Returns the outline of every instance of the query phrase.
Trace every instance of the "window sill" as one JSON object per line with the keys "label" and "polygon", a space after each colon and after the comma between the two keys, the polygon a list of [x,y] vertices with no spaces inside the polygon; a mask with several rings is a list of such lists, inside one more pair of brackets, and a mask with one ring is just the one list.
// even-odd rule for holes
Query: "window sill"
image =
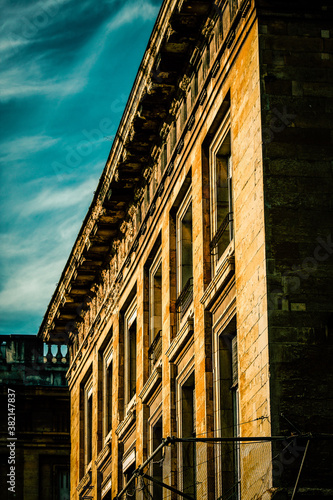
{"label": "window sill", "polygon": [[136,397],[135,395],[127,406],[126,411],[126,416],[118,426],[116,430],[116,434],[120,440],[121,439],[122,439],[129,428],[131,426],[132,426],[135,421],[136,417]]}
{"label": "window sill", "polygon": [[136,461],[136,451],[135,442],[124,455],[122,459],[122,468],[124,474],[128,468]]}
{"label": "window sill", "polygon": [[[234,256],[233,247],[229,246],[224,254],[224,259],[221,263],[217,271],[217,272],[208,286],[200,301],[204,306],[205,309],[208,309],[216,298],[216,297],[226,285],[229,281],[231,277],[235,272],[235,260]],[[229,248],[231,250],[230,255],[228,252]]]}
{"label": "window sill", "polygon": [[149,377],[142,390],[139,395],[143,403],[147,403],[149,399],[153,393],[160,384],[162,379],[162,368],[160,364],[156,364],[152,373]]}
{"label": "window sill", "polygon": [[111,490],[112,482],[112,474],[111,471],[103,482],[102,481],[101,488],[101,493],[102,499],[106,494],[107,492]]}
{"label": "window sill", "polygon": [[111,457],[111,441],[108,441],[108,442],[101,451],[98,456],[95,462],[97,469],[100,469],[101,467],[108,457]]}
{"label": "window sill", "polygon": [[136,395],[134,395],[131,400],[127,403],[126,408],[126,416],[130,411],[131,413],[133,406],[135,409],[136,403]]}
{"label": "window sill", "polygon": [[180,322],[178,323],[177,328],[177,337],[181,331],[182,331],[184,327],[189,321],[193,320],[194,316],[194,312],[193,299],[190,305],[184,314],[184,315]]}
{"label": "window sill", "polygon": [[234,256],[235,247],[234,243],[234,239],[232,239],[227,247],[219,259],[217,260],[214,259],[214,264],[213,268],[214,272],[214,277],[218,275],[221,267],[225,264],[226,260],[231,256]]}
{"label": "window sill", "polygon": [[90,470],[88,470],[81,480],[76,489],[79,492],[80,496],[90,487],[91,487],[92,472],[91,471],[91,462],[90,462],[87,467],[87,470],[90,466]]}
{"label": "window sill", "polygon": [[169,359],[169,362],[174,362],[180,353],[189,341],[193,336],[194,326],[194,320],[192,316],[191,318],[187,318],[181,329],[179,331],[177,335],[173,340],[170,345],[166,353]]}
{"label": "window sill", "polygon": [[112,429],[111,429],[104,439],[104,446],[106,446],[111,440],[112,433]]}

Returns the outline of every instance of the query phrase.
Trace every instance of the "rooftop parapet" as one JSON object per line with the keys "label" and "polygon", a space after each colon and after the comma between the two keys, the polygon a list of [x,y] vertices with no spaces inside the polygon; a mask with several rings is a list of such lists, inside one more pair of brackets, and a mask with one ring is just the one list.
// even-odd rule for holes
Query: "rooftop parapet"
{"label": "rooftop parapet", "polygon": [[66,345],[60,345],[44,344],[41,340],[34,336],[24,335],[2,335],[0,338],[0,383],[5,384],[14,384],[36,386],[66,386],[67,384],[65,377],[69,364],[69,353]]}

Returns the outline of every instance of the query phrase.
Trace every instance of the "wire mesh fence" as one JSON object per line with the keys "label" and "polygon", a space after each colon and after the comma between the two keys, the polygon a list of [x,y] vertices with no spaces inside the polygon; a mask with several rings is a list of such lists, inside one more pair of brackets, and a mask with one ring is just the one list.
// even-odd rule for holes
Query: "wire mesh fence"
{"label": "wire mesh fence", "polygon": [[211,492],[211,497],[220,500],[248,500],[260,498],[271,486],[269,473],[272,469],[272,463],[271,442],[261,442],[222,441],[218,442],[194,442],[192,451],[195,455],[195,467],[191,468],[186,462],[186,457],[188,453],[188,443],[179,443],[180,450],[179,455],[181,463],[178,469],[178,483],[182,492],[189,492],[192,498],[205,498],[207,490]]}
{"label": "wire mesh fence", "polygon": [[124,500],[128,498],[161,500],[168,499],[173,500],[185,498],[195,500],[207,499],[224,500],[263,500],[271,498],[279,491],[284,491],[289,499],[294,499],[300,488],[313,487],[333,487],[319,462],[332,455],[332,440],[319,439],[309,435],[280,438],[237,438],[209,440],[168,438],[169,442],[165,442],[165,448],[159,452],[158,460],[147,460],[144,466],[138,469],[130,487],[116,498]]}

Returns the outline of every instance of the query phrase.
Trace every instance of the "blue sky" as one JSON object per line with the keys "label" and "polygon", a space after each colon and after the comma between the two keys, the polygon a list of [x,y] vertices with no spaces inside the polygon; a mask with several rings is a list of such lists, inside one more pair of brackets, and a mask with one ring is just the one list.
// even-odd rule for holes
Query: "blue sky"
{"label": "blue sky", "polygon": [[1,6],[3,24],[0,29],[0,103],[1,125],[0,131],[1,219],[0,249],[1,253],[0,310],[0,334],[22,333],[36,334],[92,198],[105,163],[124,108],[162,0],[79,0],[42,0],[38,1],[2,0]]}

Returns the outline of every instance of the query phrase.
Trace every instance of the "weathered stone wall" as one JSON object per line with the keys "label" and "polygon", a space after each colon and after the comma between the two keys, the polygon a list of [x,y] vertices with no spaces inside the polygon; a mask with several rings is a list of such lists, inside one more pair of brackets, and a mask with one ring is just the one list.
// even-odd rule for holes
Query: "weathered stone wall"
{"label": "weathered stone wall", "polygon": [[[138,303],[137,350],[138,362],[137,395],[142,391],[147,381],[146,349],[147,349],[147,326],[144,319],[144,266],[152,252],[155,242],[161,233],[163,290],[162,404],[163,406],[163,436],[177,434],[179,429],[176,418],[176,392],[179,391],[176,379],[191,363],[192,355],[195,369],[196,405],[196,431],[198,436],[214,436],[212,314],[202,306],[201,299],[212,277],[211,258],[206,237],[210,238],[209,225],[209,173],[203,160],[203,145],[212,129],[217,129],[223,116],[220,111],[226,101],[230,101],[233,164],[234,161],[235,261],[236,261],[237,320],[239,337],[240,402],[240,422],[250,422],[242,427],[242,435],[269,435],[268,338],[266,317],[266,282],[265,282],[264,211],[263,208],[262,156],[261,158],[260,79],[259,79],[258,28],[254,17],[248,22],[248,30],[238,31],[237,44],[223,53],[220,60],[220,70],[208,85],[207,98],[195,113],[195,125],[190,134],[186,135],[184,151],[177,157],[173,170],[134,259],[126,271],[115,312],[102,329],[90,337],[84,354],[70,381],[72,395],[72,497],[77,498],[76,486],[86,471],[79,468],[78,438],[79,435],[79,387],[92,364],[93,376],[96,381],[97,373],[97,354],[107,333],[113,329],[115,384],[114,423],[112,432],[112,497],[121,489],[121,448],[115,431],[125,416],[123,403],[123,337],[122,313],[135,284]],[[166,353],[177,332],[175,323],[175,228],[173,214],[191,183],[193,209],[194,331],[193,340],[172,364]],[[149,455],[147,444],[147,419],[149,416],[149,405],[141,403],[141,398],[136,396],[136,465],[142,463]],[[215,491],[213,461],[207,454],[204,475],[199,494],[214,499]],[[166,453],[165,481],[177,487],[177,456],[169,448]],[[94,389],[93,432],[96,437],[98,416],[97,398],[102,397]],[[244,473],[244,481],[253,484],[253,475]],[[92,484],[96,485],[95,467],[92,465]],[[93,448],[93,463],[97,456],[97,449]],[[127,435],[122,438],[126,452]],[[268,449],[267,469],[271,468]],[[221,290],[214,296],[218,300]]]}
{"label": "weathered stone wall", "polygon": [[[333,56],[332,7],[328,2],[310,2],[303,4],[281,2],[270,5],[258,1],[260,16],[260,67],[263,138],[265,219],[268,284],[268,311],[272,434],[296,431],[282,416],[281,412],[302,432],[331,432],[332,407],[330,397],[333,381],[331,366],[333,350],[332,316],[333,312],[333,248],[332,244],[333,222],[332,128],[333,124],[332,60]],[[332,488],[332,479],[326,465],[332,458],[332,446],[326,441],[310,444],[302,479],[302,487]]]}

